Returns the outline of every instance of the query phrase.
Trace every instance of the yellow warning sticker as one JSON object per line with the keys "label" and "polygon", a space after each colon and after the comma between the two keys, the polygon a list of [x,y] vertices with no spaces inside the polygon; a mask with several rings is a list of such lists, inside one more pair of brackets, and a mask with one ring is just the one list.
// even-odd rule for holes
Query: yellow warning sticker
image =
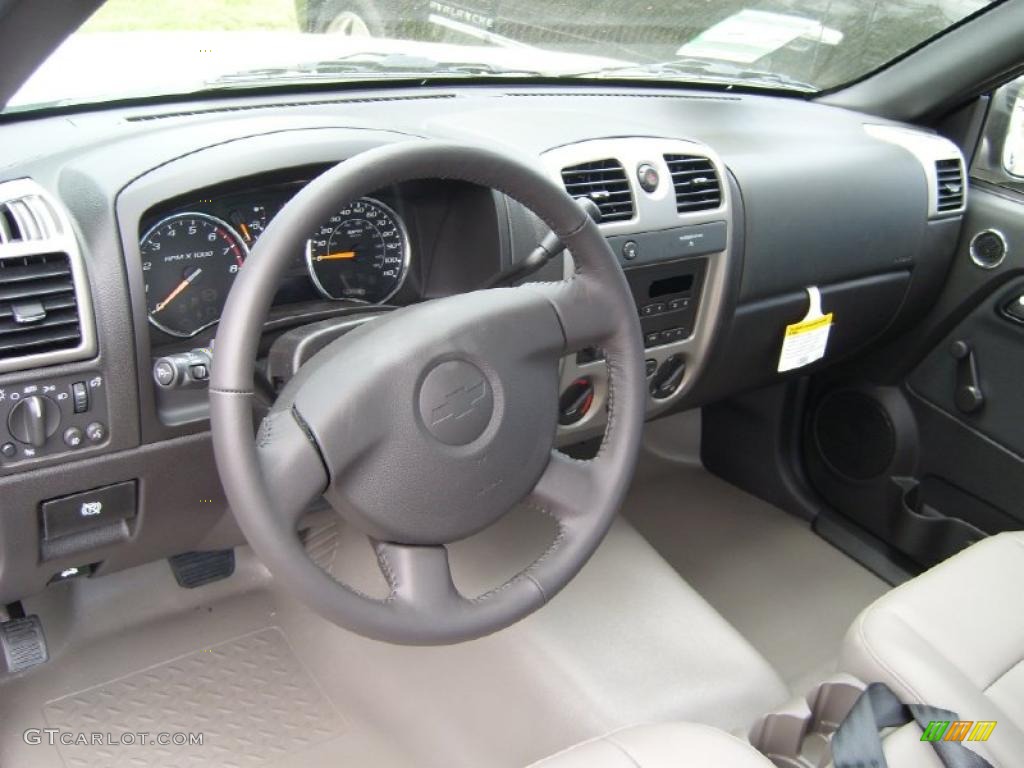
{"label": "yellow warning sticker", "polygon": [[788,337],[808,333],[819,329],[826,326],[831,326],[833,317],[833,313],[829,313],[817,319],[806,320],[787,326],[785,334]]}
{"label": "yellow warning sticker", "polygon": [[833,313],[822,314],[821,309],[821,297],[818,288],[812,286],[807,289],[810,306],[807,314],[801,321],[786,326],[778,366],[778,372],[785,372],[803,367],[823,358],[826,352],[829,334],[833,323]]}

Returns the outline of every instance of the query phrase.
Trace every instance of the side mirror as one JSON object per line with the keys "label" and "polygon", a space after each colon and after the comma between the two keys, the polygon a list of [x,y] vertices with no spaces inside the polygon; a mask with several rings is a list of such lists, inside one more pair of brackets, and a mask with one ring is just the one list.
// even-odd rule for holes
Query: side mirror
{"label": "side mirror", "polygon": [[1014,101],[1010,116],[1007,132],[1003,146],[1002,161],[1004,170],[1013,177],[1024,178],[1024,91],[1019,91]]}

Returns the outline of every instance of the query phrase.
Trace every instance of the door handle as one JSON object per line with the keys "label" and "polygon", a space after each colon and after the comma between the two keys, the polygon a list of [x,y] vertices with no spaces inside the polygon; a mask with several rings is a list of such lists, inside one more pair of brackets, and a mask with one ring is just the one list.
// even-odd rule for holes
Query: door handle
{"label": "door handle", "polygon": [[949,350],[956,362],[956,380],[954,394],[954,403],[961,412],[968,414],[977,412],[984,406],[985,397],[981,387],[976,356],[974,351],[968,342],[961,340],[957,340],[952,343]]}
{"label": "door handle", "polygon": [[1022,295],[1003,305],[1002,311],[1005,316],[1019,323],[1024,323],[1024,295]]}

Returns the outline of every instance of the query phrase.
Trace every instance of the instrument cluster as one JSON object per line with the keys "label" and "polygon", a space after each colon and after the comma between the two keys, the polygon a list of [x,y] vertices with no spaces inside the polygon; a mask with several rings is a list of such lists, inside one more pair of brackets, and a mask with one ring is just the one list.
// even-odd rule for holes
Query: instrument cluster
{"label": "instrument cluster", "polygon": [[[192,338],[218,322],[233,281],[272,218],[309,179],[270,184],[252,189],[176,200],[156,214],[148,215],[140,228],[140,245],[148,321],[153,327],[173,338]],[[294,254],[274,304],[324,300],[369,305],[383,304],[398,294],[409,270],[412,252],[409,230],[397,209],[402,201],[378,199],[394,197],[391,192],[340,204],[336,213],[310,232],[302,252]]]}

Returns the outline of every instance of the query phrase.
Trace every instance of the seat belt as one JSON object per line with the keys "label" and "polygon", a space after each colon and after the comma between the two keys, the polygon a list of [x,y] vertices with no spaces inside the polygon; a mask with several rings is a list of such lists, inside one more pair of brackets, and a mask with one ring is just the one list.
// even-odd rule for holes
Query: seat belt
{"label": "seat belt", "polygon": [[[904,705],[885,683],[872,683],[866,688],[834,734],[831,743],[834,768],[888,768],[883,750],[880,729],[904,725],[914,720],[924,731],[932,721],[959,721],[959,716],[948,710],[919,704]],[[945,768],[994,768],[988,760],[963,746],[959,741],[940,741],[929,742]]]}

